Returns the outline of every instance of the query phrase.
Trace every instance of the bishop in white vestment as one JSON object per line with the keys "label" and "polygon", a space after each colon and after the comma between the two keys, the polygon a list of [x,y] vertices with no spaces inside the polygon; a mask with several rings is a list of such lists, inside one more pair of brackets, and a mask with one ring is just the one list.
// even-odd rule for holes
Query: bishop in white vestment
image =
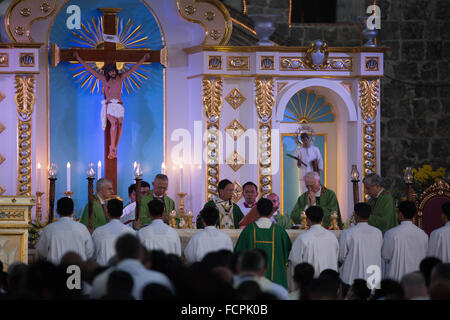
{"label": "bishop in white vestment", "polygon": [[342,264],[339,270],[340,276],[343,282],[352,286],[354,279],[363,279],[367,280],[373,271],[368,272],[368,268],[373,265],[377,266],[381,269],[381,249],[383,242],[382,232],[377,228],[368,225],[368,221],[371,211],[370,206],[366,203],[358,203],[354,206],[356,225],[342,231],[339,237],[339,260]]}
{"label": "bishop in white vestment", "polygon": [[292,246],[289,256],[289,260],[293,268],[294,267],[301,262],[306,262],[312,265],[315,271],[314,276],[318,277],[323,270],[330,269],[338,271],[338,264],[339,244],[337,238],[334,233],[324,228],[320,225],[323,217],[323,209],[317,206],[313,206],[306,209],[307,221],[310,227],[307,231],[300,234],[295,240]]}
{"label": "bishop in white vestment", "polygon": [[150,216],[152,221],[151,224],[143,228],[138,231],[138,237],[143,245],[149,250],[161,250],[168,254],[175,254],[181,257],[181,243],[180,238],[175,229],[164,223],[163,219],[164,203],[155,199],[148,203]]}
{"label": "bishop in white vestment", "polygon": [[73,220],[72,216],[73,212],[73,200],[69,198],[65,197],[58,200],[57,205],[57,211],[60,216],[59,220],[49,224],[41,231],[39,239],[36,246],[37,255],[57,265],[59,264],[61,259],[67,252],[72,251],[76,253],[85,261],[91,258],[94,253],[94,245],[90,234],[86,226],[78,222]]}
{"label": "bishop in white vestment", "polygon": [[382,257],[386,262],[386,273],[384,277],[398,281],[406,274],[419,270],[420,262],[427,256],[428,238],[426,233],[412,223],[412,219],[416,213],[416,205],[410,201],[404,201],[399,204],[399,219],[402,221],[400,225],[385,232],[382,250]]}

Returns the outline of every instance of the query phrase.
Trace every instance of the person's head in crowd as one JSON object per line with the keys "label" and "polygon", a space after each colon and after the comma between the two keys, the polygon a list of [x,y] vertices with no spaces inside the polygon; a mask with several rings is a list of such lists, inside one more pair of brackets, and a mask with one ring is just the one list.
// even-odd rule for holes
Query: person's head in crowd
{"label": "person's head in crowd", "polygon": [[430,288],[437,283],[442,282],[449,282],[450,280],[450,263],[443,263],[436,265],[433,269],[431,275],[430,284]]}
{"label": "person's head in crowd", "polygon": [[245,252],[243,251],[234,251],[231,256],[230,259],[230,266],[229,264],[230,269],[233,274],[233,275],[237,275],[237,263],[239,259],[239,256],[243,254]]}
{"label": "person's head in crowd", "polygon": [[396,281],[391,279],[385,279],[380,281],[380,289],[376,289],[373,298],[373,300],[404,300],[404,291],[402,287],[399,282]]}
{"label": "person's head in crowd", "polygon": [[38,261],[34,262],[29,265],[27,278],[28,280],[27,287],[38,299],[49,300],[59,299],[62,292],[61,283],[63,283],[62,279],[59,276],[59,271],[57,267],[50,262],[43,260]]}
{"label": "person's head in crowd", "polygon": [[273,202],[266,198],[262,198],[258,200],[257,205],[257,210],[260,217],[268,218],[271,216],[273,208]]}
{"label": "person's head in crowd", "polygon": [[267,195],[267,199],[268,199],[272,202],[273,206],[273,207],[276,211],[278,209],[280,204],[279,197],[276,193],[269,193],[271,194]]}
{"label": "person's head in crowd", "polygon": [[157,283],[152,283],[145,286],[142,291],[142,300],[150,300],[165,301],[169,301],[175,299],[174,295],[167,287]]}
{"label": "person's head in crowd", "polygon": [[242,188],[243,192],[243,196],[245,201],[248,205],[251,205],[255,203],[258,195],[258,192],[256,184],[250,181],[249,181],[245,183]]}
{"label": "person's head in crowd", "polygon": [[113,194],[113,186],[111,181],[105,178],[100,178],[96,183],[96,192],[99,197],[103,200],[107,200],[111,198]]}
{"label": "person's head in crowd", "polygon": [[110,220],[116,219],[120,219],[121,216],[123,211],[123,202],[117,199],[112,199],[107,202],[107,208],[108,216]]}
{"label": "person's head in crowd", "polygon": [[83,268],[84,264],[84,262],[80,255],[77,253],[73,251],[67,251],[62,257],[60,261],[60,265],[66,267],[72,265],[76,265],[80,267],[81,268]]}
{"label": "person's head in crowd", "polygon": [[109,274],[107,285],[107,295],[102,299],[113,300],[133,300],[132,292],[134,281],[131,275],[127,272],[120,270],[115,270]]}
{"label": "person's head in crowd", "polygon": [[237,267],[236,265],[237,273],[240,276],[248,275],[255,276],[260,276],[258,277],[264,276],[266,270],[266,266],[267,262],[265,258],[261,253],[261,252],[253,249],[246,251],[238,257]]}
{"label": "person's head in crowd", "polygon": [[148,203],[148,205],[149,213],[152,220],[161,219],[163,218],[163,215],[165,207],[163,202],[156,199],[153,200]]}
{"label": "person's head in crowd", "polygon": [[163,174],[157,174],[154,179],[152,183],[153,189],[153,195],[156,197],[160,198],[164,197],[168,189],[168,179],[167,175]]}
{"label": "person's head in crowd", "polygon": [[128,233],[123,235],[118,238],[115,245],[116,253],[118,261],[121,261],[127,259],[135,259],[137,260],[141,258],[141,245],[140,241],[137,237],[133,235]]}
{"label": "person's head in crowd", "polygon": [[220,250],[207,253],[202,259],[201,263],[201,267],[204,271],[205,272],[211,272],[212,269],[219,266],[228,267],[229,267],[232,257],[232,252],[228,250],[224,249]]}
{"label": "person's head in crowd", "polygon": [[430,286],[429,292],[429,296],[431,300],[450,300],[450,281],[440,281]]}
{"label": "person's head in crowd", "polygon": [[252,280],[247,280],[243,282],[238,286],[237,290],[238,294],[242,300],[254,300],[263,293],[258,283]]}
{"label": "person's head in crowd", "polygon": [[168,262],[167,255],[163,250],[149,250],[151,258],[151,270],[158,271],[163,273],[167,275],[168,266]]}
{"label": "person's head in crowd", "polygon": [[323,209],[321,207],[317,206],[312,206],[308,208],[307,209],[305,213],[307,218],[307,222],[308,226],[316,225],[321,223],[324,215]]}
{"label": "person's head in crowd", "polygon": [[300,293],[300,299],[302,299],[302,295],[306,288],[312,280],[314,277],[314,272],[315,274],[314,268],[311,264],[304,262],[296,265],[294,269],[294,273],[293,278],[296,288],[299,289]]}
{"label": "person's head in crowd", "polygon": [[403,288],[404,292],[404,296],[406,300],[419,300],[428,299],[428,291],[425,280],[422,274],[417,271],[404,275],[401,280],[401,284]]}
{"label": "person's head in crowd", "polygon": [[410,221],[413,219],[416,214],[417,210],[415,203],[411,201],[406,200],[399,203],[398,208],[398,217],[400,221]]}
{"label": "person's head in crowd", "polygon": [[200,211],[200,215],[202,218],[202,222],[204,226],[204,227],[211,226],[215,226],[218,220],[219,216],[219,212],[217,208],[212,206],[207,206]]}
{"label": "person's head in crowd", "polygon": [[7,271],[7,282],[8,292],[12,295],[19,295],[27,290],[28,274],[28,266],[22,262],[15,262],[8,266]]}
{"label": "person's head in crowd", "polygon": [[225,201],[229,201],[232,199],[234,192],[235,185],[229,180],[228,179],[224,179],[219,182],[218,187],[219,198]]}
{"label": "person's head in crowd", "polygon": [[368,195],[372,198],[377,198],[378,195],[382,189],[381,182],[382,184],[382,179],[378,174],[372,173],[367,175],[366,175],[364,179],[363,180],[364,190],[367,195]]}
{"label": "person's head in crowd", "polygon": [[74,211],[74,204],[72,199],[67,197],[61,197],[57,202],[57,213],[62,217],[71,217]]}
{"label": "person's head in crowd", "polygon": [[338,293],[336,287],[335,282],[325,278],[315,278],[310,282],[305,291],[301,299],[308,300],[338,300]]}
{"label": "person's head in crowd", "polygon": [[332,269],[325,269],[320,273],[319,278],[320,279],[325,279],[329,281],[333,284],[336,290],[337,295],[337,299],[344,299],[345,296],[348,288],[344,288],[344,284],[342,282],[340,278],[339,272],[336,271]]}
{"label": "person's head in crowd", "polygon": [[321,188],[320,177],[319,173],[318,173],[314,171],[306,173],[305,178],[304,176],[305,185],[308,191],[311,192],[317,193],[320,189]]}
{"label": "person's head in crowd", "polygon": [[141,195],[148,195],[146,196],[150,195],[150,184],[146,181],[141,181],[141,184],[140,189]]}
{"label": "person's head in crowd", "polygon": [[135,202],[136,200],[136,184],[131,184],[128,188],[128,195],[131,203]]}
{"label": "person's head in crowd", "polygon": [[367,285],[367,281],[363,279],[355,279],[347,294],[347,300],[368,300],[370,296],[371,292]]}
{"label": "person's head in crowd", "polygon": [[426,257],[420,263],[420,267],[419,265],[420,272],[423,274],[427,287],[431,286],[430,285],[431,275],[433,268],[437,265],[442,263],[443,262],[439,259],[435,257]]}
{"label": "person's head in crowd", "polygon": [[450,201],[446,201],[441,207],[442,213],[442,220],[444,223],[444,224],[450,221]]}
{"label": "person's head in crowd", "polygon": [[141,244],[142,261],[141,261],[143,265],[145,268],[150,270],[152,266],[152,254],[151,250],[148,250],[145,246]]}
{"label": "person's head in crowd", "polygon": [[233,283],[233,275],[229,267],[221,266],[215,266],[211,271],[212,274],[218,279],[225,283],[232,285]]}
{"label": "person's head in crowd", "polygon": [[361,202],[354,205],[355,219],[356,222],[366,222],[368,221],[371,214],[371,208],[369,204],[362,202]]}

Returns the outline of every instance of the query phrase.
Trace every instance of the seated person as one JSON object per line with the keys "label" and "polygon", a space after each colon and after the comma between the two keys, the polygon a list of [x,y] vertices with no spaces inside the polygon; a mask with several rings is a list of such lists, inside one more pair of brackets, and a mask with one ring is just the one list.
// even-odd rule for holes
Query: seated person
{"label": "seated person", "polygon": [[[239,229],[239,223],[244,216],[238,205],[233,202],[232,199],[234,191],[234,185],[230,180],[225,179],[220,181],[218,187],[219,197],[209,201],[204,205],[204,208],[211,206],[216,207],[219,212],[219,217],[217,225],[220,229]],[[198,214],[196,224],[198,229],[203,228],[202,221],[201,213]]]}
{"label": "seated person", "polygon": [[321,207],[324,213],[322,224],[323,227],[328,228],[330,225],[332,212],[337,212],[338,218],[338,226],[342,229],[342,221],[338,201],[335,193],[329,189],[320,184],[320,175],[316,172],[308,172],[305,176],[305,183],[308,191],[302,194],[298,199],[291,214],[291,218],[295,224],[301,224],[301,212],[312,206],[317,206]]}

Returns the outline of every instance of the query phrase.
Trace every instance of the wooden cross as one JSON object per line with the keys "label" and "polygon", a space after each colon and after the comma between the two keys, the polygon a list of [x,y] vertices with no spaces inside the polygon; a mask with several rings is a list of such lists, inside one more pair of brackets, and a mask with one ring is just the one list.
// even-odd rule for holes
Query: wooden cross
{"label": "wooden cross", "polygon": [[[152,56],[146,62],[160,63],[165,66],[167,65],[167,48],[165,47],[159,51],[140,49],[125,49],[117,50],[116,43],[104,41],[104,49],[89,49],[83,48],[59,49],[56,44],[52,44],[51,53],[51,63],[52,67],[56,67],[60,61],[70,61],[78,63],[73,56],[74,52],[77,51],[82,59],[87,62],[104,62],[105,65],[120,62],[129,62],[127,63],[138,62],[147,52]],[[108,159],[110,135],[110,124],[108,120],[105,130],[104,156],[105,162],[105,177],[112,181],[115,195],[117,193],[117,158],[112,159]],[[99,8],[103,15],[103,33],[107,35],[116,35],[117,26],[116,23],[116,14],[121,11],[121,8]]]}

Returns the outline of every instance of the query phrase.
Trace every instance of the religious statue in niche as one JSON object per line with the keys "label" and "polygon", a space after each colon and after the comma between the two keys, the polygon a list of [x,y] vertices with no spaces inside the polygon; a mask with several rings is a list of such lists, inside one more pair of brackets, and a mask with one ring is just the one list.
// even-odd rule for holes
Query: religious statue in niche
{"label": "religious statue in niche", "polygon": [[117,147],[121,136],[124,116],[124,111],[123,102],[121,98],[123,80],[139,68],[142,63],[150,58],[150,54],[146,53],[132,68],[123,73],[119,73],[115,63],[107,64],[103,67],[103,74],[99,73],[86,63],[80,56],[77,51],[74,51],[73,56],[85,67],[88,72],[102,82],[103,93],[105,98],[102,102],[101,118],[102,120],[102,129],[105,130],[107,120],[110,124],[110,141],[108,158],[110,159],[117,158]]}

